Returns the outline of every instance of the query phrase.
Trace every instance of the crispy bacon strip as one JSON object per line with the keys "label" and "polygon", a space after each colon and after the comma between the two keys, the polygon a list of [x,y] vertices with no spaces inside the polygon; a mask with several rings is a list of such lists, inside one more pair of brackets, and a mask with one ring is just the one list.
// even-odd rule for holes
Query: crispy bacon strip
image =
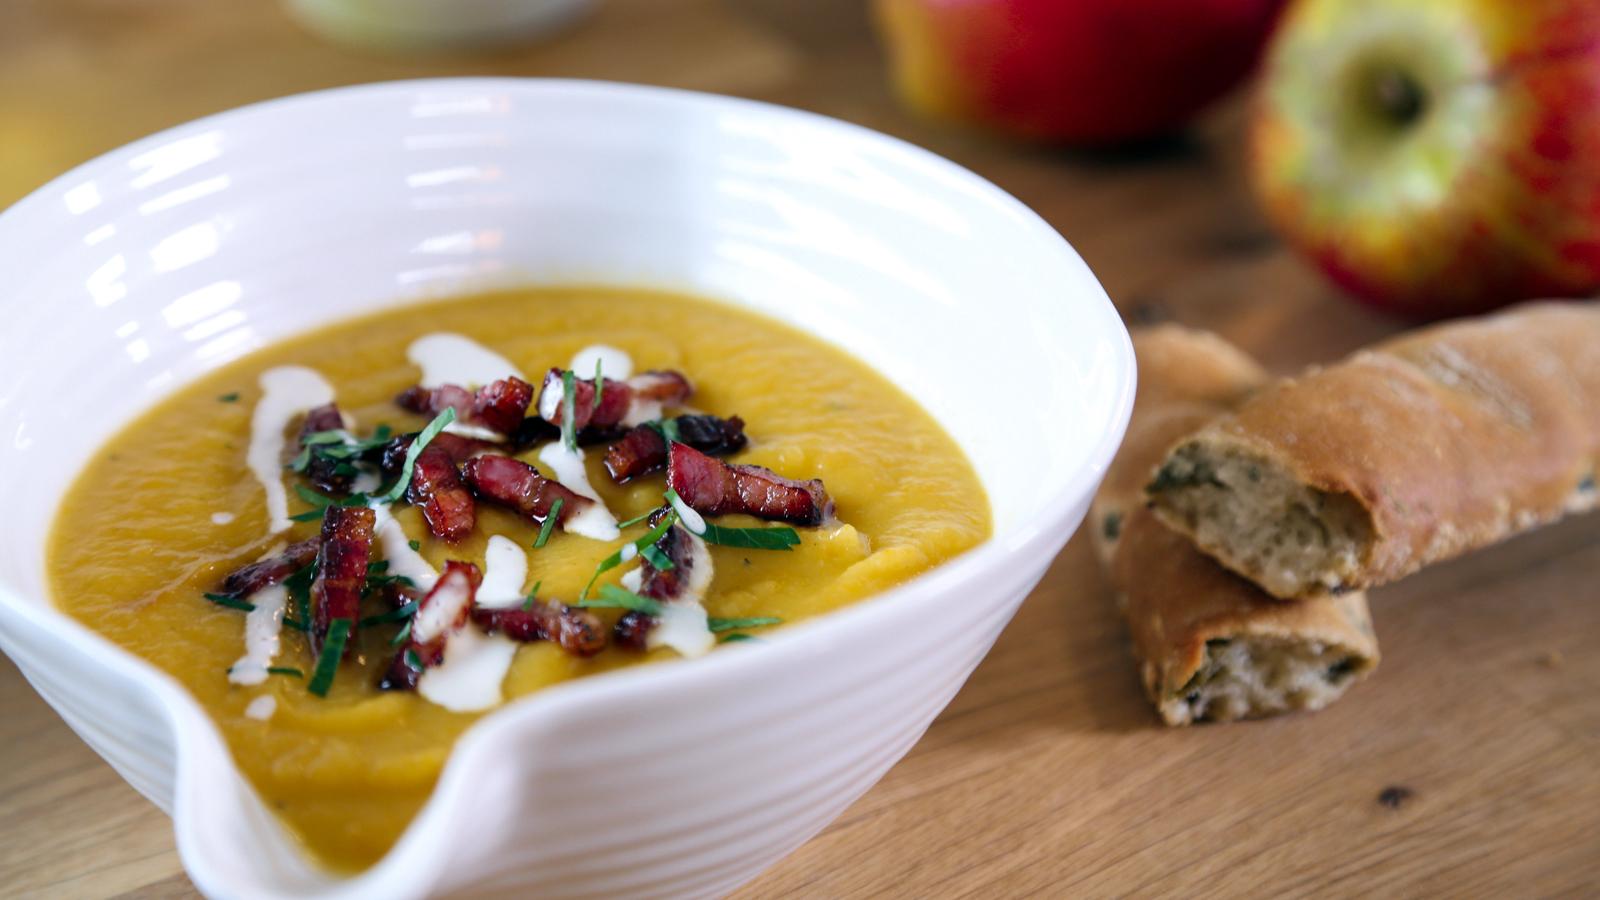
{"label": "crispy bacon strip", "polygon": [[784,478],[760,466],[730,464],[706,455],[683,443],[674,443],[670,449],[667,482],[690,507],[705,515],[742,513],[770,520],[784,521],[801,525],[816,525],[833,516],[833,504],[820,480],[800,481]]}
{"label": "crispy bacon strip", "polygon": [[574,492],[555,481],[544,477],[533,467],[513,458],[497,455],[485,455],[469,460],[462,469],[466,481],[476,495],[485,500],[511,509],[539,524],[543,524],[557,499],[564,501],[557,524],[562,525],[577,513],[590,506],[593,501]]}
{"label": "crispy bacon strip", "polygon": [[[338,473],[341,461],[312,453],[305,473],[316,487],[327,493],[339,494],[348,493],[353,476]],[[308,411],[299,433],[302,450],[305,446],[304,441],[313,434],[345,429],[344,417],[334,402]]]}
{"label": "crispy bacon strip", "polygon": [[229,574],[224,580],[221,593],[236,599],[242,599],[263,589],[282,582],[317,558],[321,541],[320,537],[292,544],[279,555],[247,565]]}
{"label": "crispy bacon strip", "polygon": [[[479,439],[462,436],[442,431],[430,441],[427,450],[439,449],[448,454],[453,463],[459,465],[480,454],[501,449],[501,445]],[[381,461],[381,468],[386,475],[395,476],[402,470],[405,458],[417,435],[413,433],[396,437],[384,446]]]}
{"label": "crispy bacon strip", "polygon": [[451,543],[460,540],[472,531],[476,523],[476,500],[463,482],[450,452],[430,442],[417,457],[407,492],[407,500],[420,508],[432,534]]}
{"label": "crispy bacon strip", "polygon": [[[658,569],[645,557],[641,557],[639,594],[656,600],[673,601],[685,596],[694,577],[694,570],[700,559],[694,546],[695,538],[682,525],[674,525],[654,543],[654,547],[662,552],[674,565],[669,569]],[[657,624],[655,617],[635,610],[625,613],[613,628],[613,641],[620,646],[634,650],[647,650],[649,633]],[[651,516],[649,523],[652,527],[658,525],[666,510],[659,510]]]}
{"label": "crispy bacon strip", "polygon": [[408,638],[392,660],[379,685],[380,690],[414,690],[424,671],[443,662],[448,637],[468,620],[483,574],[473,563],[449,560],[434,587],[420,602],[411,622]]}
{"label": "crispy bacon strip", "polygon": [[[620,440],[608,447],[604,465],[614,481],[620,484],[667,467],[668,458],[666,442],[654,428],[640,427],[631,430]],[[742,449],[748,442],[743,430],[743,420],[736,415],[725,420],[711,415],[687,415],[673,419],[681,441],[702,452],[713,455],[727,455]]]}
{"label": "crispy bacon strip", "polygon": [[[589,429],[613,429],[623,424],[638,402],[653,402],[665,407],[681,406],[692,395],[692,384],[680,373],[672,371],[652,371],[643,373],[626,381],[605,378],[600,404],[597,409],[594,403],[595,387],[593,379],[580,376],[574,379],[574,427],[579,432]],[[564,412],[561,402],[564,390],[562,368],[551,368],[542,384],[538,410],[541,418],[558,427],[564,422]]]}
{"label": "crispy bacon strip", "polygon": [[471,619],[490,633],[502,633],[516,641],[527,642],[547,640],[555,643],[567,652],[580,657],[591,657],[604,649],[607,643],[606,633],[599,619],[587,611],[560,604],[538,601],[529,608],[490,609],[474,608]]}
{"label": "crispy bacon strip", "polygon": [[454,409],[459,420],[479,425],[508,436],[516,434],[525,416],[534,394],[533,386],[520,378],[510,376],[485,386],[474,393],[458,385],[448,384],[435,388],[411,387],[396,397],[396,403],[404,409],[433,417],[447,408]]}
{"label": "crispy bacon strip", "polygon": [[354,644],[355,627],[360,618],[360,603],[367,579],[375,521],[375,513],[371,508],[331,506],[325,511],[317,560],[317,575],[311,586],[312,624],[310,640],[313,657],[320,656],[323,644],[333,620],[342,618],[351,621],[351,639],[346,642],[346,654]]}

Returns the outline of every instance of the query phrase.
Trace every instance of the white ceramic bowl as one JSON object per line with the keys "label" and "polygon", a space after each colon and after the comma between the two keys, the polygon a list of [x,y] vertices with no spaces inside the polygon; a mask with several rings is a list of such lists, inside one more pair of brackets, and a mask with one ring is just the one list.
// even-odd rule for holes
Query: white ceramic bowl
{"label": "white ceramic bowl", "polygon": [[[740,100],[629,86],[538,80],[445,80],[363,86],[279,100],[196,121],[82,165],[0,215],[0,458],[4,540],[0,542],[0,645],[65,720],[136,788],[174,816],[178,847],[196,885],[215,897],[406,897],[455,892],[580,896],[721,894],[749,879],[822,829],[907,751],[956,692],[1078,524],[1126,425],[1135,377],[1128,337],[1095,278],[1056,232],[1018,202],[973,174],[910,145],[827,118]],[[620,672],[554,688],[489,715],[461,739],[431,800],[391,854],[359,878],[337,881],[311,868],[238,773],[215,728],[179,684],[53,610],[45,596],[44,539],[61,492],[105,438],[151,402],[217,365],[308,327],[416,298],[493,285],[580,280],[658,285],[718,296],[826,337],[876,367],[921,401],[964,447],[986,487],[994,510],[995,537],[957,560],[858,606],[698,660]]]}

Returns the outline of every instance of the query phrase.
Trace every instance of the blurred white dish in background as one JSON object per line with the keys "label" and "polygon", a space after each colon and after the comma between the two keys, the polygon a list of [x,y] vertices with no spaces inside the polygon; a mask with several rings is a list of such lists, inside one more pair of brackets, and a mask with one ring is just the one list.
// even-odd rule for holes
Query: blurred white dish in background
{"label": "blurred white dish in background", "polygon": [[284,0],[293,17],[311,31],[336,42],[379,49],[418,50],[497,45],[534,40],[567,26],[589,10],[593,0]]}
{"label": "blurred white dish in background", "polygon": [[[1080,522],[1126,426],[1134,389],[1132,349],[1120,319],[1086,265],[1047,223],[984,179],[916,147],[839,121],[749,101],[644,87],[530,79],[457,79],[360,86],[264,103],[187,124],[127,146],[71,171],[0,215],[0,466],[17,477],[0,478],[0,645],[59,714],[134,786],[174,817],[179,852],[197,887],[211,897],[404,899],[448,892],[521,896],[712,896],[732,890],[816,834],[906,753],[967,678]],[[969,457],[993,507],[994,537],[958,558],[862,603],[702,657],[580,679],[505,705],[461,736],[430,800],[388,856],[359,876],[339,880],[313,868],[241,775],[217,728],[176,681],[55,610],[48,600],[43,548],[62,493],[111,433],[179,385],[262,346],[329,322],[415,300],[513,284],[597,282],[675,289],[726,300],[823,337],[895,381],[941,423]]]}

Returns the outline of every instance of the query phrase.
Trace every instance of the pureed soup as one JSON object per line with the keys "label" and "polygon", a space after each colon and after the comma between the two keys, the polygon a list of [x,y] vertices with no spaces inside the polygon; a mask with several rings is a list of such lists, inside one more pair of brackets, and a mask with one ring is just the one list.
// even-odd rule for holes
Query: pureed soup
{"label": "pureed soup", "polygon": [[513,291],[393,310],[286,341],[207,375],[124,428],[67,493],[50,538],[48,565],[55,601],[70,615],[181,680],[213,717],[250,782],[317,859],[333,871],[359,871],[388,850],[431,792],[456,736],[495,706],[564,680],[646,662],[698,656],[883,591],[977,544],[991,532],[989,504],[968,460],[929,415],[877,373],[839,350],[779,324],[720,304],[664,293],[589,287]]}

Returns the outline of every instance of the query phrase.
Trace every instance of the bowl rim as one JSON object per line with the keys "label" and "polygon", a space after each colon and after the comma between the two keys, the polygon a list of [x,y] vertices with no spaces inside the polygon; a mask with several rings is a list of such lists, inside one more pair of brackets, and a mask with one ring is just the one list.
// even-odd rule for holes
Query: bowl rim
{"label": "bowl rim", "polygon": [[[730,647],[693,661],[674,660],[571,680],[507,702],[484,714],[455,740],[433,792],[390,850],[373,865],[351,876],[325,871],[296,845],[298,857],[312,872],[329,880],[321,896],[342,896],[383,884],[420,886],[434,883],[439,855],[415,847],[434,822],[448,819],[469,792],[463,789],[474,766],[502,731],[560,717],[569,709],[604,702],[607,697],[695,689],[698,685],[735,679],[753,667],[801,661],[843,634],[883,627],[934,596],[978,587],[999,594],[994,575],[1007,572],[1011,583],[1030,589],[1076,530],[1085,506],[1121,441],[1131,413],[1136,379],[1132,343],[1117,311],[1082,258],[1059,231],[1015,197],[973,171],[906,140],[830,116],[758,100],[677,88],[588,79],[520,77],[446,77],[394,80],[336,87],[262,100],[178,124],[103,153],[60,174],[0,212],[0,242],[36,210],[57,199],[68,185],[152,148],[206,130],[276,115],[282,109],[322,104],[356,102],[433,90],[446,93],[505,91],[534,99],[579,96],[741,112],[821,130],[874,146],[887,162],[912,167],[1035,233],[1095,288],[1081,305],[1085,321],[1109,338],[1115,357],[1109,371],[1114,392],[1084,465],[1066,474],[1036,512],[947,561],[900,584],[829,613],[789,625],[764,638],[759,647]],[[221,746],[233,772],[260,802],[211,717],[176,679],[57,609],[47,589],[41,605],[0,583],[0,610],[53,635],[152,696],[168,715],[176,758],[171,813],[180,856],[189,876],[205,894],[231,894],[225,875],[198,852],[196,804],[203,804],[204,786],[192,759],[201,741]],[[296,843],[273,817],[289,844]]]}

